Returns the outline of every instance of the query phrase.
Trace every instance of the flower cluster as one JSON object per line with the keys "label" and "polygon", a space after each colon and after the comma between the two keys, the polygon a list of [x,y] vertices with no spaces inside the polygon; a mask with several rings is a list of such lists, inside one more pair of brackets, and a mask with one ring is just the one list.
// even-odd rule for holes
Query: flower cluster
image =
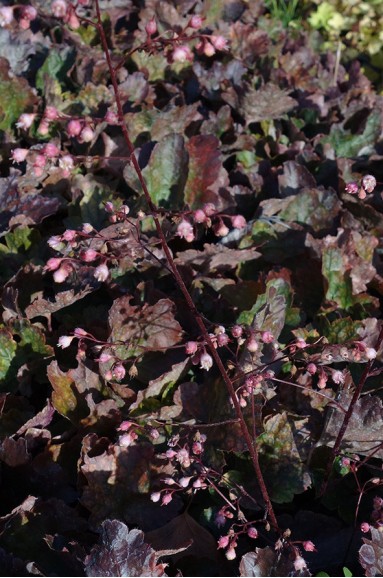
{"label": "flower cluster", "polygon": [[192,41],[196,40],[195,48],[197,53],[209,57],[214,56],[218,50],[220,52],[228,50],[228,42],[223,36],[219,35],[206,34],[197,32],[203,25],[203,18],[197,14],[191,16],[183,29],[166,36],[159,33],[157,23],[154,18],[150,19],[145,26],[145,30],[147,37],[145,42],[138,48],[152,54],[163,50],[169,63],[176,63],[193,62],[194,55],[190,45]]}
{"label": "flower cluster", "polygon": [[177,229],[177,235],[188,242],[192,242],[195,238],[195,229],[198,225],[202,225],[206,229],[211,229],[214,234],[218,237],[225,237],[230,232],[229,225],[235,229],[244,229],[247,225],[246,219],[241,215],[229,215],[221,214],[220,215],[213,203],[206,203],[203,207],[192,212],[186,213],[178,224]]}
{"label": "flower cluster", "polygon": [[[254,525],[253,526],[254,522],[247,522],[241,525],[234,525],[231,527],[226,535],[222,536],[218,539],[218,549],[226,549],[225,555],[228,560],[234,560],[236,557],[236,549],[238,545],[238,539],[241,534],[247,536],[252,539],[258,539],[258,531]],[[224,508],[220,511],[223,516],[227,517],[228,511]],[[240,526],[241,529],[235,531],[234,528]]]}
{"label": "flower cluster", "polygon": [[4,6],[0,7],[0,27],[6,27],[12,25],[15,20],[17,20],[18,24],[21,29],[26,30],[30,28],[31,22],[37,18],[37,10],[33,6],[29,5],[17,5],[15,6]]}
{"label": "flower cluster", "polygon": [[353,195],[357,195],[359,199],[363,200],[368,196],[366,195],[372,193],[376,187],[377,183],[376,178],[372,175],[365,175],[362,179],[360,183],[354,181],[347,184],[345,188],[346,192]]}
{"label": "flower cluster", "polygon": [[163,480],[166,487],[152,493],[150,498],[154,502],[159,502],[161,499],[161,505],[167,505],[172,501],[174,493],[178,492],[189,491],[194,492],[209,487],[209,480],[212,472],[202,464],[201,456],[204,452],[204,445],[206,441],[206,435],[197,431],[190,440],[181,440],[180,435],[174,435],[168,441],[168,449],[161,457],[165,460],[173,467],[174,473],[172,477],[168,477]]}

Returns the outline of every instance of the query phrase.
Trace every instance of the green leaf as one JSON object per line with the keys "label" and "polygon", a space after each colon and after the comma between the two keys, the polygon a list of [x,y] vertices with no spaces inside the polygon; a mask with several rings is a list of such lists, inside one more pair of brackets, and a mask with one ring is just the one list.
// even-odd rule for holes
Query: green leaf
{"label": "green leaf", "polygon": [[172,134],[168,135],[155,145],[148,164],[143,171],[143,174],[153,201],[156,205],[178,207],[183,204],[183,191],[185,184],[187,173],[187,153],[185,149],[184,138],[179,134]]}
{"label": "green leaf", "polygon": [[343,572],[345,577],[351,577],[353,576],[352,572],[346,567],[343,567]]}
{"label": "green leaf", "polygon": [[12,334],[8,330],[4,328],[0,328],[0,380],[2,380],[6,377],[11,366],[13,360],[16,354],[17,345],[13,338]]}
{"label": "green leaf", "polygon": [[265,431],[258,439],[259,450],[267,487],[272,500],[278,503],[286,503],[291,502],[295,494],[303,493],[311,484],[311,480],[306,468],[300,457],[300,453],[297,447],[293,432],[296,427],[289,420],[286,413],[270,416],[265,423]]}
{"label": "green leaf", "polygon": [[36,96],[32,92],[26,79],[20,77],[16,77],[9,74],[9,62],[4,58],[0,58],[0,92],[1,96],[0,103],[0,130],[5,131],[9,131],[21,114],[26,110],[28,106],[33,105],[36,100]]}
{"label": "green leaf", "polygon": [[54,361],[48,366],[47,373],[50,382],[53,388],[52,399],[52,403],[55,408],[60,414],[69,419],[73,417],[76,412],[77,406],[77,398],[74,389],[74,379],[68,374],[60,370],[56,361]]}
{"label": "green leaf", "polygon": [[45,90],[48,78],[55,81],[59,94],[67,81],[67,73],[73,63],[74,55],[74,50],[70,47],[62,47],[59,49],[51,48],[43,64],[38,71],[36,77],[36,88],[42,92]]}
{"label": "green leaf", "polygon": [[349,157],[358,156],[360,150],[366,147],[374,145],[380,134],[381,128],[381,111],[377,108],[372,111],[367,120],[365,128],[362,134],[358,134],[354,135],[346,132],[342,126],[334,125],[331,130],[330,135],[322,140],[322,143],[328,143],[333,147],[335,152],[338,157]]}

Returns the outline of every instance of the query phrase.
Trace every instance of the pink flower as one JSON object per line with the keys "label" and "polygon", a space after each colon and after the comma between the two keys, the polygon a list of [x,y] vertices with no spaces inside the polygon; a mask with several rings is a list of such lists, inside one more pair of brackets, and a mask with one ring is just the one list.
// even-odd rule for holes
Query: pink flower
{"label": "pink flower", "polygon": [[247,223],[245,218],[241,215],[234,215],[236,216],[232,217],[232,226],[237,229],[241,229],[246,227]]}
{"label": "pink flower", "polygon": [[43,119],[40,123],[37,130],[40,135],[45,136],[49,133],[49,121]]}
{"label": "pink flower", "polygon": [[67,21],[70,27],[75,30],[79,28],[80,26],[80,22],[75,12],[71,12]]}
{"label": "pink flower", "polygon": [[162,501],[162,505],[168,505],[172,500],[172,494],[170,493],[165,493],[163,496]]}
{"label": "pink flower", "polygon": [[219,347],[221,347],[227,345],[229,341],[229,338],[227,334],[223,333],[217,335],[217,343]]}
{"label": "pink flower", "polygon": [[204,42],[203,47],[203,52],[205,55],[205,56],[209,57],[213,56],[216,52],[215,47],[209,42]]}
{"label": "pink flower", "polygon": [[118,381],[120,381],[125,377],[126,371],[123,365],[122,364],[118,364],[114,366],[113,371],[113,377]]}
{"label": "pink flower", "polygon": [[80,140],[85,143],[91,142],[93,139],[95,135],[94,131],[93,130],[90,126],[85,126],[82,130],[80,134]]}
{"label": "pink flower", "polygon": [[259,347],[258,343],[254,337],[251,337],[247,342],[246,346],[247,350],[251,353],[255,353],[259,348]]}
{"label": "pink flower", "polygon": [[149,20],[145,26],[145,30],[148,36],[150,36],[154,35],[157,31],[157,24],[155,19],[153,18],[150,20]]}
{"label": "pink flower", "polygon": [[191,463],[189,453],[187,449],[184,448],[179,450],[176,454],[177,461],[183,466],[185,467],[189,467]]}
{"label": "pink flower", "polygon": [[216,235],[222,237],[226,236],[229,232],[229,230],[222,220],[220,220],[213,226],[213,230]]}
{"label": "pink flower", "polygon": [[231,547],[226,551],[225,555],[228,560],[234,560],[236,557],[236,553],[235,548]]}
{"label": "pink flower", "polygon": [[53,278],[56,283],[61,283],[65,281],[71,272],[72,268],[67,264],[63,264],[62,266],[53,273]]}
{"label": "pink flower", "polygon": [[377,354],[376,350],[373,348],[368,348],[365,350],[365,354],[368,360],[372,360],[376,358]]}
{"label": "pink flower", "polygon": [[232,327],[231,332],[234,338],[238,338],[242,336],[243,332],[243,328],[239,325],[236,325]]}
{"label": "pink flower", "polygon": [[45,269],[48,271],[54,271],[59,268],[62,261],[62,258],[50,258],[47,262],[45,266]]}
{"label": "pink flower", "polygon": [[213,360],[211,356],[206,352],[200,356],[200,364],[201,369],[203,369],[207,371],[209,371],[213,364]]}
{"label": "pink flower", "polygon": [[44,118],[49,121],[53,121],[58,119],[59,117],[59,113],[56,107],[52,106],[47,106],[45,109],[44,114]]}
{"label": "pink flower", "polygon": [[150,497],[151,501],[156,502],[158,502],[161,498],[161,492],[153,492]]}
{"label": "pink flower", "polygon": [[71,343],[74,338],[74,336],[69,336],[63,335],[65,336],[61,336],[58,341],[58,347],[60,347],[63,349],[64,349],[70,346]]}
{"label": "pink flower", "polygon": [[274,341],[274,337],[272,333],[269,331],[264,331],[261,336],[262,341],[265,343],[271,343]]}
{"label": "pink flower", "polygon": [[20,12],[21,19],[26,20],[32,21],[33,20],[37,17],[37,11],[33,6],[27,5],[21,7]]}
{"label": "pink flower", "polygon": [[9,6],[2,6],[4,7],[0,7],[0,27],[3,27],[8,25],[12,23],[14,17],[13,12],[13,8]]}
{"label": "pink flower", "polygon": [[194,441],[192,447],[192,451],[195,455],[199,455],[203,453],[204,450],[203,445],[200,441]]}
{"label": "pink flower", "polygon": [[69,229],[63,233],[62,237],[65,241],[70,242],[75,240],[77,235],[77,231]]}
{"label": "pink flower", "polygon": [[294,567],[297,572],[304,570],[307,566],[305,561],[301,556],[297,556],[294,561]]}
{"label": "pink flower", "polygon": [[228,45],[227,40],[222,36],[220,35],[216,36],[214,35],[210,37],[210,40],[216,50],[222,51],[227,49]]}
{"label": "pink flower", "polygon": [[311,374],[311,375],[315,375],[315,374],[317,371],[317,366],[313,363],[309,363],[306,368],[307,372]]}
{"label": "pink flower", "polygon": [[172,53],[172,58],[173,62],[179,62],[192,61],[193,59],[193,54],[189,46],[187,45],[180,45],[175,48]]}
{"label": "pink flower", "polygon": [[64,0],[54,0],[51,5],[51,10],[53,15],[57,18],[64,18],[67,12],[68,8],[67,2]]}
{"label": "pink flower", "polygon": [[114,358],[113,357],[113,356],[107,353],[104,352],[103,351],[98,359],[98,361],[101,363],[106,363]]}
{"label": "pink flower", "polygon": [[301,338],[298,338],[296,342],[296,347],[299,349],[303,349],[307,347],[307,344],[305,340]]}
{"label": "pink flower", "polygon": [[203,210],[199,209],[197,209],[194,213],[194,221],[197,223],[205,223],[207,219],[207,216]]}
{"label": "pink flower", "polygon": [[101,264],[96,268],[94,272],[94,276],[99,282],[103,282],[107,280],[109,276],[109,270],[106,264]]}
{"label": "pink flower", "polygon": [[66,129],[67,133],[69,137],[75,137],[80,135],[82,128],[82,124],[79,120],[73,119],[68,122]]}
{"label": "pink flower", "polygon": [[362,186],[367,193],[371,193],[373,192],[375,188],[377,183],[376,178],[372,175],[365,175],[362,180]]}
{"label": "pink flower", "polygon": [[316,551],[316,549],[314,543],[311,541],[306,541],[304,542],[303,543],[303,547],[305,551],[312,552]]}
{"label": "pink flower", "polygon": [[366,533],[369,532],[370,528],[370,526],[367,522],[363,522],[360,527],[360,528],[362,532],[362,533]]}
{"label": "pink flower", "polygon": [[255,539],[258,537],[258,532],[256,528],[252,526],[249,526],[247,530],[247,534],[250,538]]}
{"label": "pink flower", "polygon": [[19,148],[17,148],[12,150],[12,154],[11,158],[13,162],[15,162],[19,163],[25,161],[26,158],[29,152],[29,149]]}
{"label": "pink flower", "polygon": [[83,261],[87,262],[91,262],[95,260],[97,258],[98,254],[95,250],[91,249],[88,249],[80,252],[80,257]]}
{"label": "pink flower", "polygon": [[34,165],[34,167],[43,168],[45,167],[46,163],[46,157],[42,154],[37,154],[35,158],[33,163]]}
{"label": "pink flower", "polygon": [[189,485],[190,481],[193,478],[190,476],[188,477],[181,477],[179,480],[179,485],[184,488],[185,488]]}
{"label": "pink flower", "polygon": [[83,223],[82,230],[83,233],[88,234],[92,233],[94,229],[92,225],[89,223]]}
{"label": "pink flower", "polygon": [[190,20],[188,26],[194,29],[198,29],[201,28],[203,21],[202,17],[198,15],[193,15]]}
{"label": "pink flower", "polygon": [[43,154],[47,156],[48,158],[52,158],[57,157],[60,153],[60,151],[58,147],[53,143],[48,143],[44,146],[43,150]]}
{"label": "pink flower", "polygon": [[203,210],[205,214],[209,217],[216,213],[216,208],[214,204],[212,203],[207,203],[203,206]]}
{"label": "pink flower", "polygon": [[359,190],[359,185],[355,182],[349,182],[351,183],[347,183],[345,187],[345,191],[350,194],[357,194]]}
{"label": "pink flower", "polygon": [[32,125],[35,119],[36,115],[37,114],[32,114],[24,113],[22,114],[21,114],[16,124],[16,127],[25,130],[29,129]]}
{"label": "pink flower", "polygon": [[133,430],[132,432],[126,433],[120,436],[119,439],[119,445],[123,447],[127,447],[131,446],[138,437],[137,432],[136,434]]}
{"label": "pink flower", "polygon": [[106,122],[109,124],[117,124],[118,122],[118,117],[116,113],[110,110],[108,110],[104,118],[105,122]]}
{"label": "pink flower", "polygon": [[187,242],[192,242],[194,239],[194,232],[192,224],[188,221],[184,219],[178,224],[177,229],[177,234],[180,238],[184,238]]}
{"label": "pink flower", "polygon": [[222,548],[226,548],[229,544],[230,538],[229,540],[229,536],[225,535],[227,536],[221,536],[218,540],[218,549]]}
{"label": "pink flower", "polygon": [[187,355],[192,355],[196,353],[198,349],[198,343],[194,341],[188,341],[185,346],[185,350]]}
{"label": "pink flower", "polygon": [[85,330],[79,327],[77,327],[76,329],[75,327],[74,334],[77,338],[78,336],[78,338],[87,336],[88,334]]}
{"label": "pink flower", "polygon": [[343,384],[345,380],[345,377],[342,371],[337,370],[332,373],[332,380],[333,380],[335,384]]}
{"label": "pink flower", "polygon": [[72,170],[74,166],[74,161],[72,156],[70,155],[63,155],[59,160],[59,166],[66,174],[66,176],[70,176],[69,175]]}

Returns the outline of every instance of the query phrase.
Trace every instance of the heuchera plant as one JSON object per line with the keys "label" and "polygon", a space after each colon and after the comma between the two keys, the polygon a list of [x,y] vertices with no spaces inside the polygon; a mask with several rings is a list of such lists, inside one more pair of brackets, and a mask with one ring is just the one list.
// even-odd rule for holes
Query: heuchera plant
{"label": "heuchera plant", "polygon": [[[14,98],[2,122],[8,174],[2,178],[3,323],[0,328],[1,437],[0,458],[4,467],[1,560],[9,573],[80,575],[173,575],[194,565],[193,575],[218,574],[309,576],[311,571],[359,563],[369,572],[379,553],[379,533],[382,523],[381,479],[383,416],[379,382],[383,334],[378,301],[382,291],[379,243],[383,227],[375,158],[355,165],[352,158],[378,143],[382,118],[372,88],[356,64],[346,69],[311,52],[305,34],[290,37],[270,26],[266,7],[243,3],[163,2],[55,1],[0,7],[0,31],[34,64],[24,69],[17,58],[0,61],[0,81]],[[348,539],[338,545],[336,561],[329,553],[342,527]]]}

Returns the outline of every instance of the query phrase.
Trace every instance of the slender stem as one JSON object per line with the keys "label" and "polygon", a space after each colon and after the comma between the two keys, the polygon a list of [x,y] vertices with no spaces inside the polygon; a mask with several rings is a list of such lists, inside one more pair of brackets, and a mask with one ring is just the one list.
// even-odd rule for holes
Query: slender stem
{"label": "slender stem", "polygon": [[[335,459],[338,454],[339,450],[357,402],[361,394],[364,385],[369,376],[374,360],[370,360],[366,365],[358,384],[355,390],[348,408],[344,416],[343,421],[334,444],[326,470],[325,475],[320,492],[320,497],[324,494],[327,488],[333,465]],[[379,350],[383,341],[383,323],[375,346],[376,351],[380,351]]]}
{"label": "slender stem", "polygon": [[278,524],[260,467],[258,451],[252,439],[247,426],[231,380],[227,373],[222,361],[214,346],[202,317],[194,304],[191,296],[177,268],[168,245],[159,220],[157,216],[157,208],[152,200],[137,159],[134,150],[124,119],[123,110],[116,77],[105,33],[102,25],[101,14],[98,0],[95,0],[95,4],[97,19],[97,27],[108,66],[116,101],[117,110],[123,136],[131,156],[131,162],[140,183],[166,257],[171,270],[178,286],[182,293],[189,308],[193,314],[197,324],[214,361],[225,383],[234,407],[247,446],[270,521],[275,530],[279,530]]}

